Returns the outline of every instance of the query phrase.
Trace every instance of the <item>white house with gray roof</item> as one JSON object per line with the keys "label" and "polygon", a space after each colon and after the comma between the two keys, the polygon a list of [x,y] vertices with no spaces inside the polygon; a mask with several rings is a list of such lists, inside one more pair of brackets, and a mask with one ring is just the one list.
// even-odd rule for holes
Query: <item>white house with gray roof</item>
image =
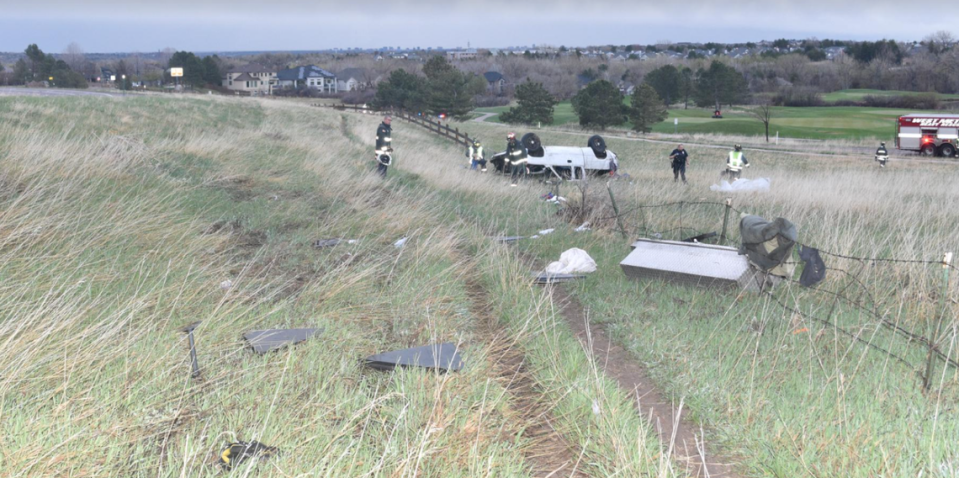
{"label": "white house with gray roof", "polygon": [[279,71],[277,74],[277,87],[284,88],[291,88],[295,89],[303,87],[316,89],[326,93],[336,93],[338,88],[336,75],[328,71],[313,65],[307,65]]}

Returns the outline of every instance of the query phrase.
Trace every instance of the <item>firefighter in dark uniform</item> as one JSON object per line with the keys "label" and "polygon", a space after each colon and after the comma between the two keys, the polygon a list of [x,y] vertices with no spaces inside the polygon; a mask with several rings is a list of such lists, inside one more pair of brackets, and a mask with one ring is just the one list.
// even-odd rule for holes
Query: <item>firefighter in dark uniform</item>
{"label": "firefighter in dark uniform", "polygon": [[520,177],[525,178],[527,174],[527,151],[519,141],[517,141],[515,133],[509,132],[506,150],[506,160],[509,161],[511,169],[511,186],[517,186],[517,182]]}
{"label": "firefighter in dark uniform", "polygon": [[[377,162],[377,173],[386,179],[387,170],[391,162],[391,154],[393,150],[391,146],[391,116],[385,116],[382,123],[378,126],[376,134],[375,155],[375,159]],[[383,158],[388,158],[386,163]]]}
{"label": "firefighter in dark uniform", "polygon": [[888,161],[888,157],[889,153],[884,142],[881,142],[880,146],[877,150],[875,156],[876,161],[880,162],[880,166],[884,168],[886,161]]}

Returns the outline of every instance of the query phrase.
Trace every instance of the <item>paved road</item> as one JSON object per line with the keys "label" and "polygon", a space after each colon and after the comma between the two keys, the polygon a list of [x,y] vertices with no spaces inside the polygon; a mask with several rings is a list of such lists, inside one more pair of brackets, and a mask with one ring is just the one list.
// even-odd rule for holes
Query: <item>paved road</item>
{"label": "paved road", "polygon": [[4,87],[0,87],[0,96],[22,96],[45,97],[74,97],[83,96],[106,97],[122,97],[127,95],[101,91],[69,89],[45,88]]}
{"label": "paved road", "polygon": [[474,119],[473,121],[478,122],[485,122],[485,120],[493,116],[497,116],[497,113],[486,113],[481,116]]}

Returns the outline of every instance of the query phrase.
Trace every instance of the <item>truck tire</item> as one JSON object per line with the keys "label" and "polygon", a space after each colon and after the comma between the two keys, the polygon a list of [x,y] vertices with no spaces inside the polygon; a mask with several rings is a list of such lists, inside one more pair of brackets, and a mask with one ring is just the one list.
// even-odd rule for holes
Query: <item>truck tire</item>
{"label": "truck tire", "polygon": [[537,135],[534,133],[526,133],[521,139],[521,143],[526,150],[528,155],[534,157],[542,157],[544,153],[541,142]]}
{"label": "truck tire", "polygon": [[606,159],[606,146],[605,142],[602,137],[598,135],[594,135],[588,139],[588,145],[593,151],[595,156],[599,159]]}
{"label": "truck tire", "polygon": [[930,157],[935,156],[935,148],[932,146],[923,146],[920,151],[920,155],[927,157]]}
{"label": "truck tire", "polygon": [[943,144],[939,150],[940,155],[944,157],[951,158],[955,156],[956,152],[956,147],[951,144]]}

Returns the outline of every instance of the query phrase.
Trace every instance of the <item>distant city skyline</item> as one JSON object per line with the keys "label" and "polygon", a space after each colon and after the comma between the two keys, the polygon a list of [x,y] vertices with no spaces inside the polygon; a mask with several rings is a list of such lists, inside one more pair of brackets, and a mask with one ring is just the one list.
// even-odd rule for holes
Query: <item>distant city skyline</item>
{"label": "distant city skyline", "polygon": [[614,44],[649,44],[663,41],[740,43],[781,38],[827,38],[857,40],[896,39],[906,41],[919,40],[939,30],[952,31],[951,15],[934,15],[917,8],[903,8],[902,2],[856,0],[844,3],[810,0],[805,2],[734,0],[722,3],[692,0],[679,12],[663,3],[600,0],[586,5],[569,1],[508,2],[499,0],[448,3],[432,0],[423,2],[395,1],[384,4],[371,2],[331,3],[302,0],[278,0],[269,4],[254,0],[210,1],[167,0],[162,4],[139,5],[113,0],[49,0],[39,4],[23,2],[4,6],[0,26],[0,51],[19,52],[32,42],[45,51],[58,54],[74,41],[86,52],[106,53],[161,50],[167,47],[192,51],[275,51],[394,47],[411,48],[463,47],[502,48],[513,45],[580,46]]}

